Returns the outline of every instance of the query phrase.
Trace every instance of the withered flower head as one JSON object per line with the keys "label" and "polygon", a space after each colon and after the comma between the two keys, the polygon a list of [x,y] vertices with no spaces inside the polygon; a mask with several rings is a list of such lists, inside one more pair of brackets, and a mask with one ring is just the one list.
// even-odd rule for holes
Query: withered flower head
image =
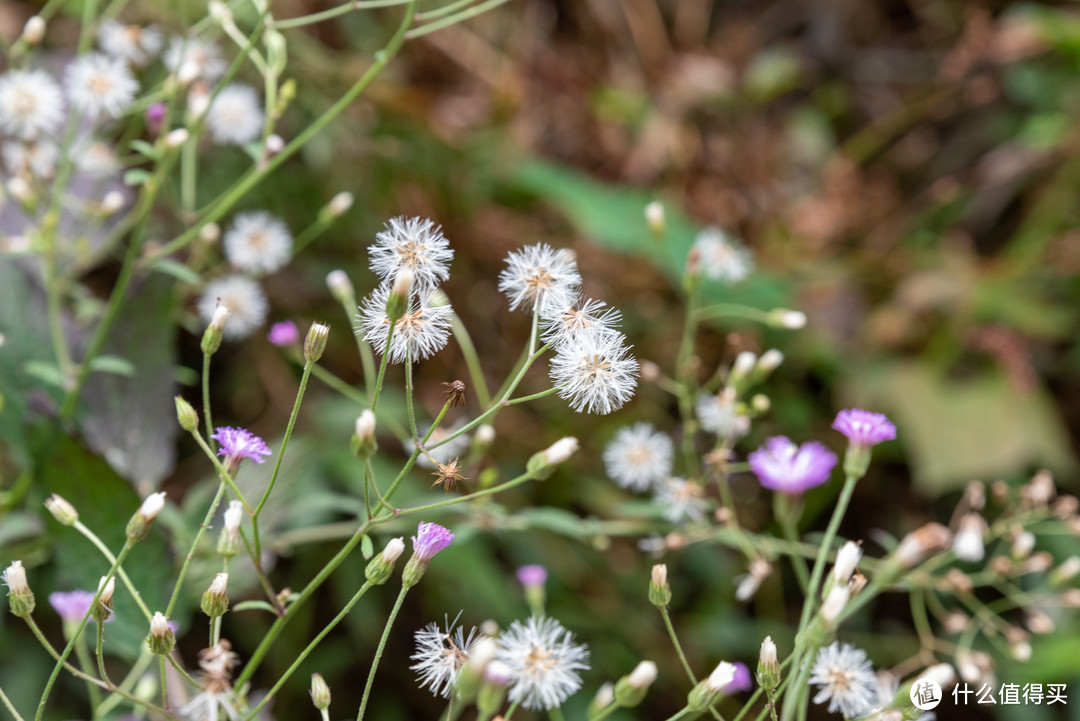
{"label": "withered flower head", "polygon": [[437,470],[432,474],[438,477],[432,486],[442,484],[444,491],[448,493],[456,488],[458,481],[467,479],[460,472],[462,469],[456,458],[447,464],[437,464]]}
{"label": "withered flower head", "polygon": [[446,403],[452,406],[466,406],[465,392],[466,388],[464,381],[459,380],[455,380],[451,382],[445,382],[442,384],[444,388],[444,396]]}

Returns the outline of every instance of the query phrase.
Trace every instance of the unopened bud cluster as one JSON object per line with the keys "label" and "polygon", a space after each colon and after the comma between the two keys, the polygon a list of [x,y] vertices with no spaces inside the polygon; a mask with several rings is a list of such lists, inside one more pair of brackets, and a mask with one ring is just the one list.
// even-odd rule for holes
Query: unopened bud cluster
{"label": "unopened bud cluster", "polygon": [[154,521],[165,505],[165,492],[157,492],[149,495],[143,502],[138,510],[132,517],[127,525],[126,534],[128,539],[133,542],[141,541],[147,536]]}

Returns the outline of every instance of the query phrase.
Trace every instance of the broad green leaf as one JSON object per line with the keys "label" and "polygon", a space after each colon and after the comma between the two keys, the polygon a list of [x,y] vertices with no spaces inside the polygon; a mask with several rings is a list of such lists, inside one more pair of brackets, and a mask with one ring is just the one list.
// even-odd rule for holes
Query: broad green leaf
{"label": "broad green leaf", "polygon": [[853,376],[849,385],[850,397],[866,400],[890,415],[898,427],[898,440],[910,461],[915,484],[925,495],[936,496],[961,487],[973,479],[999,478],[1023,474],[1036,467],[1045,467],[1057,473],[1072,473],[1078,466],[1052,399],[1042,388],[1027,393],[1014,388],[1001,372],[989,371],[973,378],[951,379],[935,367],[925,363],[893,363],[873,371]]}
{"label": "broad green leaf", "polygon": [[136,370],[134,365],[126,359],[115,355],[103,355],[97,357],[91,362],[90,367],[92,371],[97,372],[109,373],[122,376],[130,377],[134,376]]}

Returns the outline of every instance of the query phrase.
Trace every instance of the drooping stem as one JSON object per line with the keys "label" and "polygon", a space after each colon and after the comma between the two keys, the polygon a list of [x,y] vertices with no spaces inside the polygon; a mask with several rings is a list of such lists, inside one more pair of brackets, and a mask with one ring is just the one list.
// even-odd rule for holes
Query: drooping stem
{"label": "drooping stem", "polygon": [[387,620],[373,659],[365,687],[357,717],[357,721],[362,721],[378,667],[394,621],[401,607],[410,586],[403,585]]}

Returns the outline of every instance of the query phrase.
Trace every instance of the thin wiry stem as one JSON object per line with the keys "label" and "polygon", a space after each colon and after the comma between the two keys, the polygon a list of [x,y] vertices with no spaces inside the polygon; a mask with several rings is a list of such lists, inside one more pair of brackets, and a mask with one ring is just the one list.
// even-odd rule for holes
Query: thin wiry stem
{"label": "thin wiry stem", "polygon": [[403,585],[387,620],[374,657],[368,676],[357,717],[357,721],[362,721],[370,695],[377,669],[388,639],[392,625],[401,607],[410,586]]}

